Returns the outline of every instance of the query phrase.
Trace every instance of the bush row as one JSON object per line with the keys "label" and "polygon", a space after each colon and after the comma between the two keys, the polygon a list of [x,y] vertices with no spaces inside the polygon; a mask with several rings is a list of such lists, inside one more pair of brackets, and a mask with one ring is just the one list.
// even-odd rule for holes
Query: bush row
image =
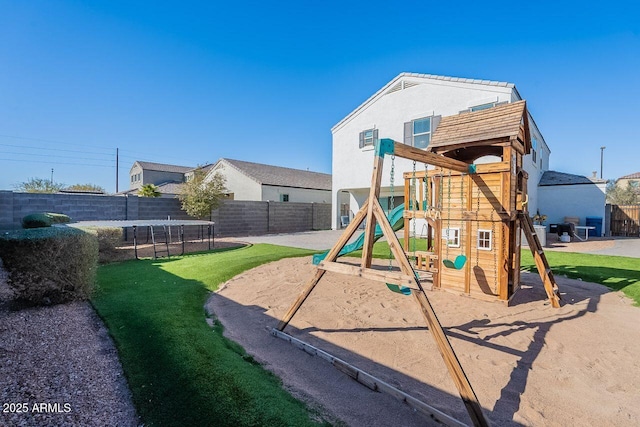
{"label": "bush row", "polygon": [[33,213],[35,214],[26,215],[22,220],[22,224],[23,228],[28,229],[34,228],[49,227],[54,224],[58,224],[69,223],[72,219],[68,216],[63,214],[53,213]]}
{"label": "bush row", "polygon": [[48,227],[12,231],[0,234],[0,257],[9,275],[8,284],[13,289],[18,300],[38,305],[56,304],[76,300],[88,299],[94,287],[98,260],[98,240],[95,233],[68,227]]}

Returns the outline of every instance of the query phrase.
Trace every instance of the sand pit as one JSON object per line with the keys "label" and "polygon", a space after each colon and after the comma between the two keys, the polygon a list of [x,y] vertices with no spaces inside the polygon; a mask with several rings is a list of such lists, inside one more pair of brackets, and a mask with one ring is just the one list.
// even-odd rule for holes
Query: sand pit
{"label": "sand pit", "polygon": [[[428,292],[428,296],[462,364],[490,422],[494,425],[565,426],[569,425],[640,426],[640,309],[620,292],[611,292],[605,286],[557,277],[566,304],[558,310],[546,304],[544,291],[538,275],[523,273],[523,288],[515,297],[513,306],[481,301],[440,291]],[[414,299],[390,292],[383,284],[327,272],[285,331],[354,365],[466,423],[470,421]],[[318,357],[314,357],[269,334],[314,272],[309,258],[283,260],[258,267],[232,279],[208,301],[208,309],[215,314],[226,328],[226,334],[282,379],[286,387],[330,417],[352,426],[404,426],[425,425],[425,418],[394,398],[370,390],[349,378]]]}

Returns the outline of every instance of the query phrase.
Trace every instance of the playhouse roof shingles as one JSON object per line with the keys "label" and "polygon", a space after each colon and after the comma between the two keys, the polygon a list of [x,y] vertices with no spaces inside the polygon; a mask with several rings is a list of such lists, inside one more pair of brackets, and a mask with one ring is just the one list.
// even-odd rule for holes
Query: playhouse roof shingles
{"label": "playhouse roof shingles", "polygon": [[331,190],[331,175],[323,173],[315,172],[249,162],[225,158],[224,160],[248,176],[264,185],[303,188],[308,189]]}
{"label": "playhouse roof shingles", "polygon": [[429,148],[433,148],[456,145],[479,141],[486,141],[504,138],[508,139],[519,136],[521,121],[526,115],[526,101],[519,101],[511,103],[479,111],[443,117],[433,135]]}

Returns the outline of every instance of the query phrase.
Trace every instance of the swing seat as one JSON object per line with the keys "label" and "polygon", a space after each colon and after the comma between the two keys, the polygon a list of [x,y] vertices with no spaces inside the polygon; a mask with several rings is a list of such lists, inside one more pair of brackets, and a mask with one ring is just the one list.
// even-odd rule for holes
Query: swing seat
{"label": "swing seat", "polygon": [[400,293],[407,296],[412,294],[411,293],[411,289],[405,286],[400,286],[396,284],[385,283],[387,284],[386,285],[391,291],[396,293]]}
{"label": "swing seat", "polygon": [[443,265],[448,268],[455,269],[459,270],[463,268],[466,262],[467,258],[465,255],[458,255],[455,259],[454,261],[447,259],[443,259]]}

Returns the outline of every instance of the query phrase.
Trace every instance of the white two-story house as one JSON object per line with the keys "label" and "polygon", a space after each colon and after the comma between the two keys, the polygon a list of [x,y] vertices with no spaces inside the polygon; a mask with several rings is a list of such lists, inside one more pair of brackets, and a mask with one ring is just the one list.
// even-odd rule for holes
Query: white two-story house
{"label": "white two-story house", "polygon": [[[333,207],[332,228],[340,228],[340,216],[353,216],[368,196],[373,164],[373,150],[376,139],[389,138],[423,149],[429,145],[430,138],[442,117],[493,107],[498,104],[514,102],[522,99],[514,84],[504,82],[447,77],[427,74],[403,73],[392,80],[332,128],[333,144],[332,173],[332,203]],[[538,208],[537,186],[543,174],[549,167],[550,150],[531,115],[529,119],[532,144],[532,153],[524,157],[524,168],[529,175],[528,183],[529,211],[535,213]],[[381,201],[383,208],[388,207],[393,192],[395,207],[403,202],[403,184],[402,173],[413,170],[413,161],[397,158],[394,163],[395,181],[391,187],[391,160],[385,160],[382,182]],[[425,165],[416,165],[417,170],[424,170]]]}

